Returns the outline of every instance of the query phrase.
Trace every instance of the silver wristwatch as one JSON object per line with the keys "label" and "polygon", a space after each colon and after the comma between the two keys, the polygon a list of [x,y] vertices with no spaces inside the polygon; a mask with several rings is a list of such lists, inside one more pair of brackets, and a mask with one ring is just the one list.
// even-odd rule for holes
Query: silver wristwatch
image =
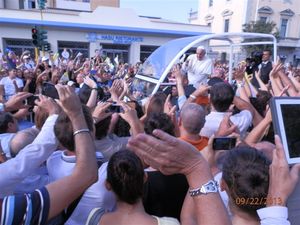
{"label": "silver wristwatch", "polygon": [[209,193],[214,193],[218,192],[218,184],[215,180],[211,180],[209,181],[201,186],[201,187],[194,189],[189,190],[189,193],[191,197],[193,197],[199,195],[205,194],[205,195]]}

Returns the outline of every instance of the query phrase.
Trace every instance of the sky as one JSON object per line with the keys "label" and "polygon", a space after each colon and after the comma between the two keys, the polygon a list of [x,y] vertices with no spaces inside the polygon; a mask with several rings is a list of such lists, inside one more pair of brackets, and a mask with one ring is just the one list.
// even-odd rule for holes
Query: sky
{"label": "sky", "polygon": [[179,22],[188,23],[188,19],[190,10],[197,11],[198,9],[198,0],[120,0],[120,8],[131,8],[135,10],[138,15],[159,17]]}

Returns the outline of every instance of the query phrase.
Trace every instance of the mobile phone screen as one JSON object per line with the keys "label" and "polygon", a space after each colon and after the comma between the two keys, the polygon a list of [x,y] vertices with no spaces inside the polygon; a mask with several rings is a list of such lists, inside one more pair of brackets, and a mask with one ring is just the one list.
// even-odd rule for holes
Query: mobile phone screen
{"label": "mobile phone screen", "polygon": [[229,150],[235,147],[236,143],[236,138],[228,137],[221,137],[219,138],[214,138],[213,143],[213,150]]}

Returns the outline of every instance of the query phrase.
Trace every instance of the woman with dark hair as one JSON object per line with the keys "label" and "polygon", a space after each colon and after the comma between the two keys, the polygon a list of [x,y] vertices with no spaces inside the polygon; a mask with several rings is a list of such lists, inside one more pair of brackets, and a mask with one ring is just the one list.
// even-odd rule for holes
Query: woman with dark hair
{"label": "woman with dark hair", "polygon": [[165,217],[160,218],[155,216],[152,216],[146,213],[142,204],[143,188],[144,183],[147,177],[140,159],[132,152],[127,150],[117,152],[111,157],[107,167],[107,175],[106,186],[108,190],[112,190],[116,196],[117,200],[116,211],[109,213],[105,213],[103,209],[96,209],[92,211],[87,222],[88,225],[106,225],[117,224],[121,225],[126,224],[132,224],[155,225],[159,224],[164,225],[178,225],[179,223],[175,218]]}
{"label": "woman with dark hair", "polygon": [[269,169],[271,162],[263,153],[253,148],[246,146],[242,147],[237,147],[226,153],[223,163],[222,173],[221,188],[226,191],[229,197],[229,207],[232,214],[232,221],[233,225],[259,225],[260,221],[257,214],[257,210],[266,206],[268,199],[267,199],[269,183]]}

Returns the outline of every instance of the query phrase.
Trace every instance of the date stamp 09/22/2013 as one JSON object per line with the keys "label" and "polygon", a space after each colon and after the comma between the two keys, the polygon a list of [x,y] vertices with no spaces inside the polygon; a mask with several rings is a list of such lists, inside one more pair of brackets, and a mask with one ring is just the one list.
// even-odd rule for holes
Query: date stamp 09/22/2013
{"label": "date stamp 09/22/2013", "polygon": [[282,205],[283,203],[282,199],[279,197],[270,198],[270,197],[251,198],[246,197],[237,197],[235,200],[236,205]]}

